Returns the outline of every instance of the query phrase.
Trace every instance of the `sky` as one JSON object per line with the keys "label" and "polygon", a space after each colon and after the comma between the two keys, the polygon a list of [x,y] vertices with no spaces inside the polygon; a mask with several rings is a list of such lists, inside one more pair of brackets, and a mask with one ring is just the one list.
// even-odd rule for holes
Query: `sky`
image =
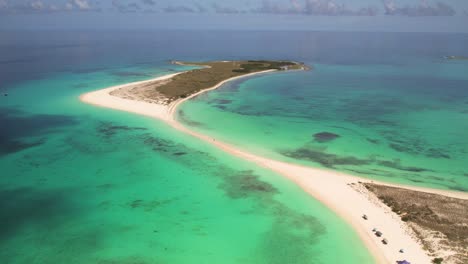
{"label": "sky", "polygon": [[109,29],[228,29],[238,30],[308,30],[331,31],[381,31],[404,32],[459,32],[468,33],[468,0],[462,0],[0,0],[0,30],[19,30],[54,29],[77,30],[90,29],[94,30]]}

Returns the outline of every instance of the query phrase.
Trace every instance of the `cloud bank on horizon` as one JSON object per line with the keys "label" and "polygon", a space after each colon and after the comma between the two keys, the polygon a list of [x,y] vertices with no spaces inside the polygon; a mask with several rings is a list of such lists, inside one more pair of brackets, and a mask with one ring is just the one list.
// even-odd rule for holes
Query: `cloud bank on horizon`
{"label": "cloud bank on horizon", "polygon": [[39,0],[0,0],[0,30],[33,29],[64,29],[68,30],[93,29],[221,29],[248,30],[308,30],[331,31],[375,31],[398,32],[459,32],[468,33],[468,0]]}
{"label": "cloud bank on horizon", "polygon": [[424,0],[307,0],[261,0],[249,1],[245,0],[233,1],[197,0],[186,1],[180,0],[74,0],[0,0],[0,12],[4,14],[26,14],[72,12],[126,13],[184,13],[213,14],[259,14],[282,15],[323,16],[404,16],[412,17],[425,16],[468,16],[468,1],[452,0],[440,0],[436,1]]}

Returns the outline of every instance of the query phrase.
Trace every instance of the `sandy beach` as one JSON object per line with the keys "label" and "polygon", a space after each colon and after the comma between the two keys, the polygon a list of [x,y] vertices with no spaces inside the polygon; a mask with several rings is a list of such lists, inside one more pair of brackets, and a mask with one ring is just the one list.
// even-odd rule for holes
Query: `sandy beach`
{"label": "sandy beach", "polygon": [[[230,154],[269,169],[286,177],[295,183],[308,193],[331,209],[353,227],[374,257],[377,263],[396,263],[396,261],[405,259],[413,263],[431,263],[431,258],[415,237],[414,233],[400,220],[399,216],[376,200],[371,198],[365,188],[360,188],[358,182],[372,182],[385,185],[403,187],[409,189],[439,194],[462,199],[468,199],[467,193],[406,186],[378,182],[329,170],[313,168],[266,158],[242,150],[237,147],[191,130],[177,121],[176,116],[178,106],[202,93],[218,88],[225,83],[236,79],[259,74],[263,74],[273,72],[270,70],[228,79],[209,89],[205,89],[186,98],[175,101],[168,105],[126,99],[110,95],[114,91],[127,86],[131,86],[169,79],[180,73],[163,76],[150,80],[111,87],[82,95],[80,99],[84,102],[98,106],[131,112],[159,119],[176,129],[213,145]],[[371,229],[376,228],[383,233],[383,237],[377,237]],[[383,238],[388,239],[388,244],[381,243]],[[363,214],[367,215],[368,219],[363,219]],[[404,253],[400,253],[399,249],[404,249]]]}

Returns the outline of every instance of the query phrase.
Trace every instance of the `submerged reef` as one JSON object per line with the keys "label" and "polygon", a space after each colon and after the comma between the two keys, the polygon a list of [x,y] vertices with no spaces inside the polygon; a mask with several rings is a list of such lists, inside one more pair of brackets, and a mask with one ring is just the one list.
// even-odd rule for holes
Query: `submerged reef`
{"label": "submerged reef", "polygon": [[149,75],[145,73],[135,72],[113,72],[112,75],[120,77],[144,77]]}
{"label": "submerged reef", "polygon": [[325,167],[332,168],[338,165],[357,165],[355,166],[364,165],[369,165],[374,161],[371,159],[360,159],[355,157],[349,156],[339,156],[334,154],[330,154],[323,151],[304,147],[289,151],[281,151],[280,153],[285,156],[295,159],[306,160],[312,161],[320,164]]}
{"label": "submerged reef", "polygon": [[243,171],[236,175],[226,177],[219,187],[223,189],[229,197],[236,199],[248,197],[252,195],[271,194],[275,194],[280,192],[270,184],[264,181],[260,180],[258,176],[251,171]]}
{"label": "submerged reef", "polygon": [[435,147],[433,143],[423,139],[417,135],[411,134],[407,134],[399,133],[395,131],[384,131],[380,133],[388,142],[388,146],[395,151],[412,155],[423,155],[430,158],[443,159],[450,159],[451,157],[446,149],[436,146]]}
{"label": "submerged reef", "polygon": [[321,149],[317,149],[310,147],[305,146],[305,147],[298,148],[293,150],[283,150],[278,152],[287,157],[300,160],[306,160],[314,162],[328,168],[334,168],[337,166],[354,166],[371,165],[375,164],[381,166],[401,171],[412,172],[432,172],[432,170],[427,169],[423,168],[410,166],[406,166],[402,165],[400,159],[390,160],[379,160],[374,157],[366,158],[367,159],[350,156],[342,156],[325,152],[325,150]]}
{"label": "submerged reef", "polygon": [[128,203],[128,206],[132,209],[142,209],[147,212],[152,211],[159,208],[160,207],[168,205],[174,201],[174,199],[163,199],[159,200],[155,199],[156,200],[147,201],[139,199],[135,200],[133,200]]}
{"label": "submerged reef", "polygon": [[116,125],[110,122],[100,122],[100,123],[97,128],[97,131],[101,134],[107,137],[113,136],[114,135],[121,131],[142,131],[147,130],[146,128],[138,127],[133,127],[122,125]]}
{"label": "submerged reef", "polygon": [[389,161],[377,161],[377,163],[378,165],[386,167],[404,171],[415,172],[420,172],[433,171],[431,170],[417,167],[405,166],[401,165],[401,162],[398,158],[397,160]]}
{"label": "submerged reef", "polygon": [[189,126],[196,127],[201,127],[205,125],[201,123],[196,121],[190,120],[187,116],[183,110],[178,110],[177,115],[179,121]]}
{"label": "submerged reef", "polygon": [[[132,133],[122,133],[122,136],[134,139],[153,151],[180,164],[180,168],[185,168],[198,173],[203,177],[207,177],[209,181],[216,182],[217,189],[228,198],[242,202],[249,199],[250,206],[243,211],[244,214],[264,214],[273,216],[273,222],[271,228],[266,230],[258,249],[269,259],[268,263],[285,263],[293,257],[301,256],[308,259],[313,259],[314,255],[310,253],[310,249],[326,234],[326,226],[312,215],[301,213],[291,208],[277,197],[284,194],[274,184],[262,179],[261,174],[254,170],[244,170],[220,164],[216,157],[206,152],[197,150],[175,141],[152,134],[154,133],[134,131],[138,134]],[[125,205],[128,209],[149,212],[160,210],[174,202],[174,198],[162,197],[151,199],[137,196],[128,201]],[[182,211],[182,215],[191,215],[192,213],[189,208]],[[284,241],[296,241],[290,246],[284,248]],[[122,138],[111,137],[111,140],[122,140]],[[107,127],[120,127],[115,124]],[[122,132],[127,130],[117,129]]]}
{"label": "submerged reef", "polygon": [[211,103],[223,105],[227,104],[231,104],[232,102],[232,100],[228,99],[216,99],[211,101],[213,102]]}
{"label": "submerged reef", "polygon": [[64,115],[34,114],[30,114],[13,108],[0,108],[0,124],[2,124],[2,128],[0,130],[0,156],[14,153],[34,147],[44,144],[46,141],[45,139],[48,134],[56,132],[56,130],[76,124],[77,120],[72,117]]}
{"label": "submerged reef", "polygon": [[327,142],[332,141],[340,137],[340,135],[334,133],[328,132],[321,132],[313,135],[313,136],[316,142],[323,143]]}

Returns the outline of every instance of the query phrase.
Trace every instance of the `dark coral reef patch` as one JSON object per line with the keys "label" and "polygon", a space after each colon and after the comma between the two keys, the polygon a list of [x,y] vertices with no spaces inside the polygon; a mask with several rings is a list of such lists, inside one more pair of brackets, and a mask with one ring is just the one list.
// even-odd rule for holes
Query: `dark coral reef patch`
{"label": "dark coral reef patch", "polygon": [[402,165],[400,160],[394,160],[390,161],[386,160],[379,160],[373,157],[365,159],[351,156],[342,156],[334,154],[326,153],[325,150],[306,147],[302,147],[300,148],[288,151],[280,151],[279,153],[283,155],[294,159],[311,161],[319,164],[325,167],[330,168],[334,168],[337,166],[357,166],[377,164],[377,165],[389,168],[407,172],[412,172],[416,173],[425,172],[432,172],[432,170],[427,169],[418,167],[410,166],[406,166]]}
{"label": "dark coral reef patch", "polygon": [[178,116],[177,116],[180,121],[185,124],[191,126],[196,127],[200,127],[204,125],[202,123],[191,120],[185,113],[183,110],[179,110],[177,113]]}
{"label": "dark coral reef patch", "polygon": [[217,99],[213,100],[213,103],[221,105],[224,105],[232,103],[232,100],[226,99]]}
{"label": "dark coral reef patch", "polygon": [[125,71],[121,71],[123,72],[112,72],[111,74],[115,76],[122,77],[144,77],[149,75],[145,73],[135,72]]}
{"label": "dark coral reef patch", "polygon": [[430,158],[443,159],[449,159],[452,157],[447,153],[448,151],[444,149],[439,147],[431,146],[431,142],[424,140],[417,135],[409,134],[398,133],[394,131],[385,131],[381,133],[388,141],[389,147],[398,152],[413,155],[423,155]]}
{"label": "dark coral reef patch", "polygon": [[147,134],[143,136],[145,137],[144,141],[145,145],[151,147],[153,151],[160,152],[170,152],[175,149],[177,145],[175,142],[168,140],[151,136],[151,134]]}
{"label": "dark coral reef patch", "polygon": [[145,211],[152,211],[166,205],[167,205],[174,201],[172,199],[168,199],[156,200],[158,199],[148,201],[139,199],[135,200],[132,200],[132,201],[128,203],[128,206],[133,209],[142,209]]}
{"label": "dark coral reef patch", "polygon": [[432,171],[432,170],[416,167],[409,166],[405,166],[401,165],[401,161],[399,160],[395,160],[391,161],[377,161],[377,163],[378,165],[387,167],[399,170],[413,172],[423,172]]}
{"label": "dark coral reef patch", "polygon": [[373,144],[377,144],[375,145],[379,144],[380,141],[376,139],[368,138],[366,138],[367,141]]}
{"label": "dark coral reef patch", "polygon": [[334,133],[328,132],[321,132],[313,135],[313,136],[316,142],[323,143],[332,141],[340,137],[340,135]]}
{"label": "dark coral reef patch", "polygon": [[307,160],[315,162],[320,164],[323,166],[331,168],[338,165],[369,165],[374,161],[371,159],[360,159],[355,157],[349,156],[339,156],[334,154],[330,154],[319,150],[303,147],[290,151],[286,151],[280,152],[284,155],[291,158],[303,160]]}
{"label": "dark coral reef patch", "polygon": [[97,128],[97,131],[101,134],[107,137],[110,137],[116,134],[121,131],[143,131],[147,130],[146,128],[138,127],[133,127],[122,125],[117,125],[110,122],[100,122]]}
{"label": "dark coral reef patch", "polygon": [[267,182],[261,180],[258,176],[254,174],[250,171],[243,171],[240,173],[225,177],[223,182],[218,186],[223,189],[230,198],[237,199],[245,198],[257,195],[270,195],[275,194],[280,192],[276,188]]}

